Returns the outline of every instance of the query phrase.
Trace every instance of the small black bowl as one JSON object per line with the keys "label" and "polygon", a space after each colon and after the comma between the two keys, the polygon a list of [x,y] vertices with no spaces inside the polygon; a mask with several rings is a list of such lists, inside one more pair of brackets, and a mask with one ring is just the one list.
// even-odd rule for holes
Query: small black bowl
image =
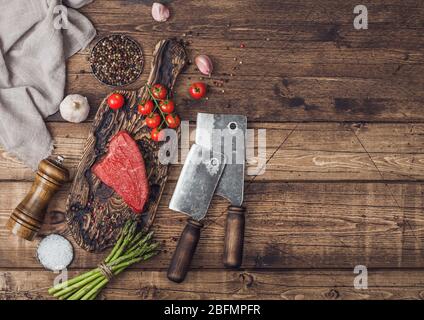
{"label": "small black bowl", "polygon": [[[126,86],[132,84],[137,81],[140,77],[143,71],[144,65],[144,57],[142,49],[139,43],[131,37],[121,34],[112,34],[100,38],[94,46],[91,51],[90,58],[91,69],[93,74],[97,80],[106,85],[112,87],[121,87]],[[101,46],[105,45],[108,41],[112,41],[119,37],[127,41],[134,45],[134,50],[138,51],[139,57],[138,61],[136,60],[132,60],[128,61],[128,64],[133,64],[137,69],[137,73],[126,81],[116,79],[111,81],[106,80],[99,71],[94,62],[95,56],[100,49]],[[120,53],[119,48],[115,53]],[[118,62],[119,58],[115,61]],[[127,67],[130,68],[130,66]]]}

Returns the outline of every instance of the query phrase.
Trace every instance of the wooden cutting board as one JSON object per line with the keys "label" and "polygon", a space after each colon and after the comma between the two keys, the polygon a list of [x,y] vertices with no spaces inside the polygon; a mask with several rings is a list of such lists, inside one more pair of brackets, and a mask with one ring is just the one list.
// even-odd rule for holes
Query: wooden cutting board
{"label": "wooden cutting board", "polygon": [[[107,98],[103,101],[96,114],[91,132],[87,140],[82,158],[77,170],[66,206],[66,219],[70,230],[77,243],[84,249],[89,251],[98,252],[114,244],[124,223],[130,218],[140,219],[146,230],[152,225],[167,179],[168,165],[161,165],[158,160],[158,153],[160,145],[150,139],[150,129],[146,127],[143,117],[138,114],[137,107],[139,101],[148,98],[148,93],[143,87],[138,91],[114,91],[124,95],[126,102],[125,106],[117,111],[111,110],[107,104]],[[107,153],[109,140],[120,130],[128,131],[137,142],[145,161],[150,189],[150,197],[144,211],[141,215],[136,215],[112,189],[102,183],[91,171],[92,165]],[[183,45],[175,39],[159,41],[155,48],[151,72],[147,84],[151,85],[158,83],[165,85],[172,92],[176,79],[186,64],[187,58]]]}

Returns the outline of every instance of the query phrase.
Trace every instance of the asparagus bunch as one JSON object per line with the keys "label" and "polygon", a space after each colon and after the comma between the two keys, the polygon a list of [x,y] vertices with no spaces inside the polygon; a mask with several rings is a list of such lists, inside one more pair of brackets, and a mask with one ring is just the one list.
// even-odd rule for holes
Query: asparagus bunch
{"label": "asparagus bunch", "polygon": [[59,284],[53,287],[48,290],[49,294],[62,300],[94,300],[101,290],[106,286],[110,279],[104,273],[104,268],[106,268],[110,276],[115,276],[119,274],[132,264],[142,261],[146,261],[157,254],[158,243],[152,242],[153,232],[146,234],[140,232],[136,232],[137,224],[136,222],[129,221],[124,227],[118,240],[114,247],[103,263],[103,267],[99,267],[78,276],[65,282]]}

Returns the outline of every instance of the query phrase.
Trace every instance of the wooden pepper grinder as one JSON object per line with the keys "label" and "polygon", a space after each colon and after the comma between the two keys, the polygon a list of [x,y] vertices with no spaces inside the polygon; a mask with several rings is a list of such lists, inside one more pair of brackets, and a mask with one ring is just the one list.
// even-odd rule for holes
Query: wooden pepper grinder
{"label": "wooden pepper grinder", "polygon": [[43,222],[47,206],[52,197],[60,187],[62,185],[69,180],[69,173],[67,169],[62,166],[63,157],[59,156],[55,159],[45,159],[40,162],[35,178],[35,180],[29,192],[21,203],[13,211],[6,225],[6,226],[13,234],[30,241],[34,239],[40,229]]}

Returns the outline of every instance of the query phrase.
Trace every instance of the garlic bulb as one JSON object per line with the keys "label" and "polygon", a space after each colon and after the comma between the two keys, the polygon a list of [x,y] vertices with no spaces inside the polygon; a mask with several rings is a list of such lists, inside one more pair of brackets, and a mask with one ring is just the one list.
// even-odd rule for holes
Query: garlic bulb
{"label": "garlic bulb", "polygon": [[156,2],[152,4],[152,16],[155,21],[162,22],[166,21],[170,16],[170,12],[168,8],[164,5],[160,3]]}
{"label": "garlic bulb", "polygon": [[202,74],[210,76],[213,70],[213,65],[211,59],[206,55],[200,55],[195,58],[195,62],[197,67]]}
{"label": "garlic bulb", "polygon": [[81,95],[77,94],[68,95],[60,104],[60,111],[62,118],[69,122],[75,123],[79,123],[87,119],[90,109],[87,98]]}

